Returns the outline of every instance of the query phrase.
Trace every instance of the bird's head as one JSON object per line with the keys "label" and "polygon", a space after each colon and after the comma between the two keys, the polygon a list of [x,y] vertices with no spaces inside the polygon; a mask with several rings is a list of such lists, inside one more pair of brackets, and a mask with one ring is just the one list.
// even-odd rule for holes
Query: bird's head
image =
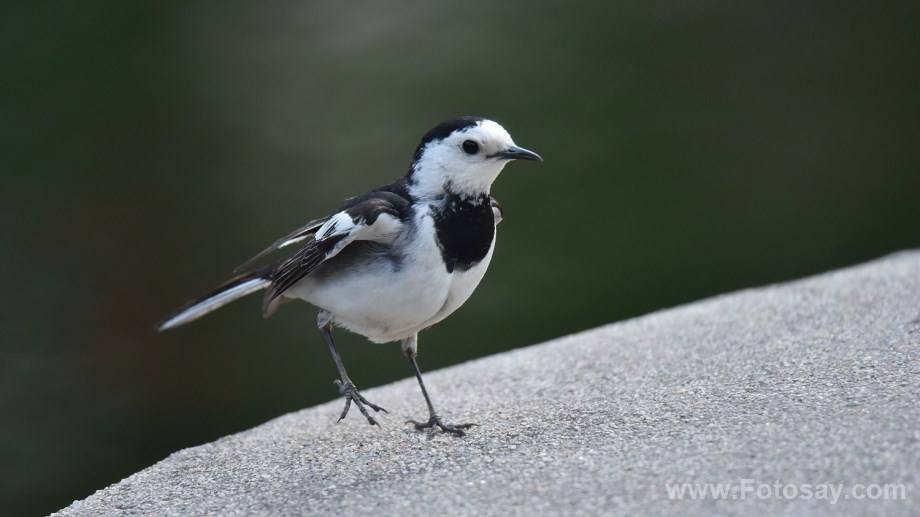
{"label": "bird's head", "polygon": [[489,193],[491,185],[508,162],[517,159],[543,161],[537,153],[517,146],[508,132],[497,122],[479,117],[466,116],[452,119],[439,124],[425,134],[415,152],[408,176],[411,192],[417,197],[435,197],[447,191],[463,196],[474,197]]}

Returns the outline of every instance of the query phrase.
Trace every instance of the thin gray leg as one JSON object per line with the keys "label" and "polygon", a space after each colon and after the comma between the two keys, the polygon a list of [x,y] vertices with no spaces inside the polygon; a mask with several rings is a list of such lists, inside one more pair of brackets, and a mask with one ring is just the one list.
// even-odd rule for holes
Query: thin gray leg
{"label": "thin gray leg", "polygon": [[415,374],[429,411],[429,420],[426,422],[420,422],[413,420],[408,420],[407,423],[412,423],[417,430],[432,429],[437,428],[444,432],[460,437],[465,435],[466,430],[478,424],[470,423],[452,425],[443,423],[436,412],[423,380],[421,372],[416,360],[417,354],[417,335],[403,341],[402,347],[404,354],[410,362]]}
{"label": "thin gray leg", "polygon": [[318,320],[318,324],[331,353],[339,374],[339,378],[334,381],[339,390],[340,394],[344,396],[346,401],[345,406],[338,420],[339,421],[343,420],[350,409],[352,402],[357,406],[359,410],[365,417],[370,425],[379,425],[376,419],[372,417],[365,407],[365,405],[377,412],[388,412],[383,408],[370,402],[365,398],[360,393],[348,375],[340,355],[338,352],[333,339],[331,318],[328,317],[328,313],[320,313]]}

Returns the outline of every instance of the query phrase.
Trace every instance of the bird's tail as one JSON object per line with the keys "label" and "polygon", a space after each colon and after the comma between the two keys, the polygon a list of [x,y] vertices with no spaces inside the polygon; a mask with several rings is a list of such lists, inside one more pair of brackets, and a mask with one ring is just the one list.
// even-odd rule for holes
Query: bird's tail
{"label": "bird's tail", "polygon": [[190,302],[160,323],[155,327],[159,331],[163,331],[183,325],[199,318],[231,302],[248,295],[262,290],[270,284],[271,268],[265,268],[237,276],[233,278],[201,297]]}

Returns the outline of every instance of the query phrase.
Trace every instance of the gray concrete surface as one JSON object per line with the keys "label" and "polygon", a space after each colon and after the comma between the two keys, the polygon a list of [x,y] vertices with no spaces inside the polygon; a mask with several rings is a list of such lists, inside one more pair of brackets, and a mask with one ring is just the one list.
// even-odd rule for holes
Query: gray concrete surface
{"label": "gray concrete surface", "polygon": [[[426,380],[447,419],[482,423],[463,440],[441,435],[429,439],[402,424],[406,418],[424,416],[422,399],[412,378],[364,392],[368,398],[392,410],[380,430],[366,425],[356,414],[336,426],[340,400],[280,417],[248,431],[176,453],[157,464],[62,510],[59,515],[148,514],[152,515],[249,514],[428,515],[719,514],[920,515],[920,252],[910,252],[796,282],[726,295],[430,373]],[[729,483],[729,498],[669,499],[668,483]],[[854,499],[876,493],[873,484],[894,484],[894,499]],[[843,486],[836,503],[818,497],[826,483]]]}

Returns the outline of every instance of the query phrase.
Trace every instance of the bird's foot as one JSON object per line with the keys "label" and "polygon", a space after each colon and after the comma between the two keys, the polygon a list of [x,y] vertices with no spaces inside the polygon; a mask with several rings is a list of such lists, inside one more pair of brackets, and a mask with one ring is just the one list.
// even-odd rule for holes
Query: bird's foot
{"label": "bird's foot", "polygon": [[420,431],[428,429],[434,430],[436,428],[443,432],[456,436],[461,437],[465,435],[465,431],[479,424],[472,423],[468,423],[453,425],[443,423],[439,417],[435,415],[432,415],[427,422],[420,422],[413,420],[409,420],[405,423],[410,423],[414,425],[415,429]]}
{"label": "bird's foot", "polygon": [[379,425],[376,419],[370,415],[365,406],[369,407],[376,412],[388,413],[386,409],[370,402],[361,394],[353,383],[348,379],[344,382],[338,379],[333,382],[338,388],[341,395],[346,399],[345,406],[338,420],[340,422],[345,418],[353,402],[362,414],[367,420],[370,425]]}

